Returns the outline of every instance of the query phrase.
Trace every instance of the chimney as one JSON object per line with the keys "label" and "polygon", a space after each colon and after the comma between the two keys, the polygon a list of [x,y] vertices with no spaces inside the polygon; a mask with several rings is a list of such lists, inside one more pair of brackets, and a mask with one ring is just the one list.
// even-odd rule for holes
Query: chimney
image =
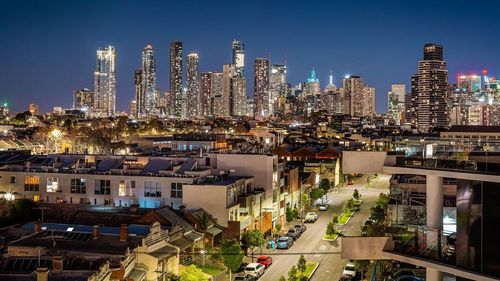
{"label": "chimney", "polygon": [[36,280],[39,281],[48,281],[48,268],[37,268],[36,273]]}
{"label": "chimney", "polygon": [[126,224],[122,224],[120,230],[120,241],[127,241],[128,235],[128,226]]}
{"label": "chimney", "polygon": [[53,256],[52,259],[52,271],[55,273],[61,273],[63,270],[63,257],[61,256]]}
{"label": "chimney", "polygon": [[37,233],[41,231],[42,229],[42,225],[40,221],[36,221],[34,224],[34,232]]}
{"label": "chimney", "polygon": [[100,233],[99,231],[99,227],[98,225],[94,225],[93,228],[93,239],[97,239],[98,238]]}

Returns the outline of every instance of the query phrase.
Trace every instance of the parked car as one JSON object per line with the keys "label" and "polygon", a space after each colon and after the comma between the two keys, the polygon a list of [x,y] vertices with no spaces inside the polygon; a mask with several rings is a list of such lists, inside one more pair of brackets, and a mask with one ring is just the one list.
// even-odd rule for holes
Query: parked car
{"label": "parked car", "polygon": [[247,274],[239,274],[235,276],[234,281],[255,281],[256,279],[253,275]]}
{"label": "parked car", "polygon": [[304,233],[305,232],[307,228],[306,225],[302,224],[298,224],[294,225],[294,228],[300,231],[300,233]]}
{"label": "parked car", "polygon": [[345,267],[344,268],[342,275],[349,276],[351,276],[353,279],[356,275],[356,269],[354,264],[352,263],[347,263]]}
{"label": "parked car", "polygon": [[251,275],[258,279],[260,277],[264,274],[265,268],[265,266],[259,263],[249,263],[245,269],[244,273],[247,274]]}
{"label": "parked car", "polygon": [[290,237],[294,240],[296,240],[300,237],[301,233],[300,230],[298,230],[294,228],[290,228],[286,234],[286,236]]}
{"label": "parked car", "polygon": [[261,264],[265,266],[267,268],[272,265],[273,260],[272,259],[270,256],[259,256],[256,262]]}
{"label": "parked car", "polygon": [[242,262],[239,268],[234,271],[236,273],[240,273],[244,272],[245,269],[248,264],[248,262]]}
{"label": "parked car", "polygon": [[318,209],[321,211],[325,211],[328,210],[328,206],[330,205],[326,204],[320,204]]}
{"label": "parked car", "polygon": [[305,222],[314,222],[318,219],[318,215],[314,212],[308,212],[305,217]]}
{"label": "parked car", "polygon": [[285,236],[278,238],[277,244],[277,248],[280,249],[288,249],[292,246],[294,242],[292,238],[290,237]]}

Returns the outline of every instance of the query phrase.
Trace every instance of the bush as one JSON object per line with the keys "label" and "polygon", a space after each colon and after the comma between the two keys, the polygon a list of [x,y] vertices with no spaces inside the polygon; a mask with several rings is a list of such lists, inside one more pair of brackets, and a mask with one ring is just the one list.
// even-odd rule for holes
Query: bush
{"label": "bush", "polygon": [[331,221],[329,222],[328,222],[326,230],[326,235],[334,235],[336,232],[335,226],[333,222]]}
{"label": "bush", "polygon": [[360,200],[361,196],[361,195],[357,189],[355,189],[352,196],[355,200]]}

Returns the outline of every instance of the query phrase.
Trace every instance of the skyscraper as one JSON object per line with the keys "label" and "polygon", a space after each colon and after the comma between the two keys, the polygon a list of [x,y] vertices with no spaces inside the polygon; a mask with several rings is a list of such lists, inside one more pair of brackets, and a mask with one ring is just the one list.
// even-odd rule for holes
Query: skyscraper
{"label": "skyscraper", "polygon": [[186,111],[188,117],[195,116],[202,116],[202,99],[200,93],[199,66],[199,58],[197,53],[189,53],[186,58],[186,68],[187,102],[187,106],[188,110]]}
{"label": "skyscraper", "polygon": [[268,59],[262,58],[256,58],[254,64],[254,98],[255,110],[254,112],[255,116],[263,117],[267,117],[271,115],[271,110],[269,107],[269,80],[270,64]]}
{"label": "skyscraper", "polygon": [[144,93],[145,93],[143,86],[144,86],[143,81],[143,70],[141,69],[136,69],[134,73],[135,96],[136,103],[135,104],[136,108],[134,112],[136,112],[135,113],[134,117],[139,118],[145,114],[145,97]]}
{"label": "skyscraper", "polygon": [[103,49],[98,48],[97,53],[97,59],[96,68],[94,72],[94,109],[99,116],[114,116],[116,107],[116,73],[115,68],[116,52],[114,46],[109,45]]}
{"label": "skyscraper", "polygon": [[142,80],[143,86],[142,86],[144,105],[143,103],[144,108],[139,112],[142,114],[155,114],[157,109],[156,84],[156,62],[154,56],[154,52],[152,44],[148,44],[142,51]]}
{"label": "skyscraper", "polygon": [[235,66],[232,64],[224,64],[223,67],[223,93],[221,103],[218,105],[222,108],[219,108],[219,116],[230,116],[232,112],[233,92],[233,78],[236,72]]}
{"label": "skyscraper", "polygon": [[211,80],[210,78],[211,86],[211,92],[213,99],[213,116],[217,116],[218,117],[223,116],[227,116],[226,108],[227,104],[226,100],[225,100],[223,92],[224,92],[223,73],[218,72],[215,72],[211,73]]}
{"label": "skyscraper", "polygon": [[404,121],[405,107],[406,85],[402,84],[392,84],[390,93],[388,91],[388,114],[390,118],[394,121],[396,125],[401,125]]}
{"label": "skyscraper", "polygon": [[269,82],[269,89],[270,103],[269,107],[271,111],[270,114],[272,115],[276,115],[278,111],[278,101],[279,97],[284,97],[286,94],[287,88],[286,69],[286,65],[278,64],[271,64],[271,68]]}
{"label": "skyscraper", "polygon": [[170,45],[170,85],[171,103],[170,114],[180,118],[182,113],[182,104],[183,100],[182,85],[182,66],[183,68],[182,59],[182,42],[172,42]]}
{"label": "skyscraper", "polygon": [[424,50],[423,60],[418,61],[418,73],[412,77],[412,98],[413,116],[414,122],[418,130],[424,132],[428,132],[435,128],[444,128],[448,126],[448,118],[446,98],[448,87],[448,72],[446,68],[446,63],[443,59],[443,47],[433,43],[424,45]]}
{"label": "skyscraper", "polygon": [[232,64],[235,65],[235,71],[238,76],[243,77],[244,77],[245,57],[245,46],[244,42],[234,39],[232,43]]}
{"label": "skyscraper", "polygon": [[237,75],[232,78],[231,100],[232,104],[231,109],[231,116],[247,116],[247,106],[246,83],[246,79],[247,78]]}
{"label": "skyscraper", "polygon": [[343,113],[349,115],[353,117],[367,117],[375,115],[375,88],[366,86],[360,76],[345,76],[343,83],[343,87],[341,91],[342,99],[344,103],[343,109]]}
{"label": "skyscraper", "polygon": [[212,85],[211,80],[213,72],[202,72],[201,74],[200,85],[201,107],[201,116],[212,116],[213,114],[213,100]]}

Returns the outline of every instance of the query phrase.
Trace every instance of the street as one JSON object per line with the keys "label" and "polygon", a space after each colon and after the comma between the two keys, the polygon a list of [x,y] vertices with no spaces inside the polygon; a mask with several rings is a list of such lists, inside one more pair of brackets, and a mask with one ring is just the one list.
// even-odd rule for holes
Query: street
{"label": "street", "polygon": [[328,198],[329,210],[320,212],[317,222],[307,224],[307,229],[289,250],[277,250],[273,251],[265,250],[264,254],[270,255],[274,260],[273,264],[261,278],[260,280],[268,280],[273,281],[278,280],[282,275],[287,277],[288,271],[292,266],[296,264],[302,253],[308,261],[318,261],[320,264],[311,280],[339,280],[344,266],[347,261],[341,260],[340,256],[341,238],[334,242],[320,240],[326,231],[326,225],[331,218],[333,213],[340,214],[341,209],[352,196],[354,189],[358,189],[364,200],[358,211],[345,226],[337,226],[337,228],[342,230],[343,235],[350,236],[359,235],[361,226],[369,216],[371,207],[375,204],[381,192],[387,192],[389,176],[382,175],[372,181],[372,188],[367,189],[365,186],[366,182],[366,177],[355,178],[354,185],[349,185],[329,193]]}

